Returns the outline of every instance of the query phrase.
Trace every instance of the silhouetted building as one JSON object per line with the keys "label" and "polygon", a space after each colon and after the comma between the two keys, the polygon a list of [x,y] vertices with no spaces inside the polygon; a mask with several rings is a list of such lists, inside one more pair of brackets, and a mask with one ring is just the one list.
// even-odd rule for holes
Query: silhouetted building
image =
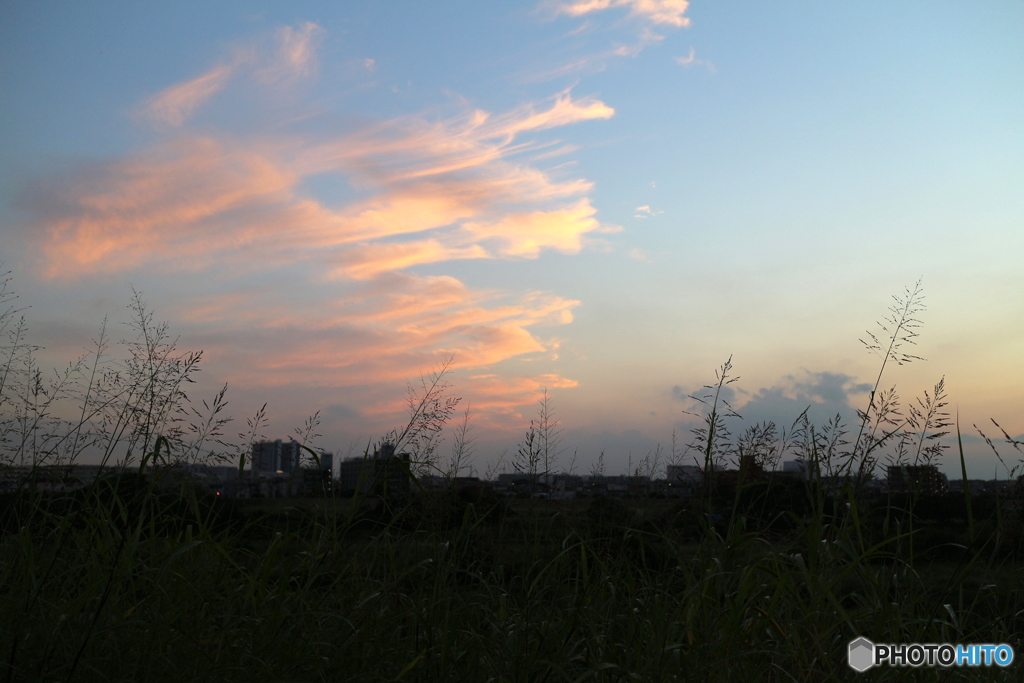
{"label": "silhouetted building", "polygon": [[716,473],[716,482],[725,485],[738,485],[742,474],[743,481],[748,482],[767,479],[767,474],[752,455],[742,455],[740,461],[740,469],[736,470],[723,470]]}
{"label": "silhouetted building", "polygon": [[808,480],[809,464],[806,460],[797,460],[793,461],[784,461],[782,472],[785,476],[804,480]]}
{"label": "silhouetted building", "polygon": [[252,465],[255,476],[270,476],[278,473],[289,474],[298,469],[301,456],[301,450],[299,445],[296,441],[284,442],[282,440],[257,442],[253,444]]}
{"label": "silhouetted building", "polygon": [[940,495],[950,492],[947,477],[938,471],[937,467],[933,465],[890,465],[887,469],[888,488],[890,492],[899,493],[915,493],[927,495]]}
{"label": "silhouetted building", "polygon": [[333,477],[333,453],[329,452],[321,452],[319,456],[320,466],[321,471],[328,473],[329,478]]}
{"label": "silhouetted building", "polygon": [[339,463],[338,490],[345,495],[373,493],[379,495],[386,493],[408,492],[410,488],[409,467],[410,457],[408,453],[396,454],[393,444],[383,444],[373,455],[346,459]]}
{"label": "silhouetted building", "polygon": [[701,467],[694,465],[668,465],[666,469],[666,494],[672,497],[690,498],[704,485],[704,473]]}

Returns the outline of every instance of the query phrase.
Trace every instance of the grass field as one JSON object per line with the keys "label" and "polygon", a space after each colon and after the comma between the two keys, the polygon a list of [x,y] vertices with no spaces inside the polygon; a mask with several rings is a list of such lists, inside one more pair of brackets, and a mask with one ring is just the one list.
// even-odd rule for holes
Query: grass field
{"label": "grass field", "polygon": [[720,518],[709,525],[701,502],[615,500],[523,501],[440,493],[332,504],[304,500],[293,506],[231,503],[184,489],[161,493],[149,480],[127,473],[73,497],[25,494],[5,499],[0,565],[0,639],[6,680],[324,680],[667,681],[766,680],[770,681],[879,680],[1019,680],[1019,666],[943,671],[884,668],[857,675],[846,666],[846,643],[861,634],[877,642],[1008,642],[1021,652],[1024,614],[1019,515],[1016,511],[978,520],[973,546],[966,521],[944,524],[940,532],[919,521],[930,542],[919,542],[911,562],[908,535],[897,533],[880,540],[886,500],[865,504],[859,524],[864,546],[843,504],[800,517],[765,518],[722,500]]}
{"label": "grass field", "polygon": [[[894,392],[878,391],[887,364],[909,362],[921,290],[908,290],[867,346],[883,359],[855,438],[835,422],[816,427],[802,414],[785,437],[766,424],[733,438],[721,390],[733,381],[728,361],[698,401],[703,406],[692,446],[703,461],[707,484],[693,500],[507,500],[488,493],[422,492],[376,498],[236,502],[216,497],[171,474],[176,463],[227,459],[242,469],[265,419],[261,410],[234,443],[225,439],[224,390],[199,408],[183,391],[201,356],[178,353],[165,325],[155,325],[138,294],[132,302],[136,338],[124,345],[130,357],[113,362],[102,326],[94,351],[44,383],[4,279],[0,284],[0,331],[8,340],[0,367],[0,466],[69,463],[90,452],[107,464],[110,475],[75,493],[47,493],[27,487],[0,497],[0,681],[670,681],[1021,680],[1021,666],[953,669],[878,668],[857,675],[846,664],[847,643],[860,635],[878,643],[1007,643],[1024,653],[1024,527],[1019,498],[872,496],[864,485],[884,459],[911,464],[938,462],[952,429],[941,381],[902,414]],[[409,424],[383,438],[399,452],[409,449],[420,466],[443,470],[430,460],[438,434],[455,411],[442,373],[434,373],[411,398]],[[724,465],[751,460],[770,472],[785,451],[808,463],[809,482],[717,477]],[[540,422],[532,426],[514,464],[531,477],[546,469],[555,432],[543,401]],[[315,435],[313,418],[298,434],[304,444]],[[465,421],[455,444],[469,445]]]}

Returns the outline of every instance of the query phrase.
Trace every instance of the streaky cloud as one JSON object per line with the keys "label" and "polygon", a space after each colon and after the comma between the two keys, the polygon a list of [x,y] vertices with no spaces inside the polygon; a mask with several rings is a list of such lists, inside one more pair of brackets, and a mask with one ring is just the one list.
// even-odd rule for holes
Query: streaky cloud
{"label": "streaky cloud", "polygon": [[180,126],[201,106],[223,89],[235,74],[238,67],[238,63],[224,63],[216,66],[197,78],[169,87],[147,100],[137,112],[140,117],[155,125]]}
{"label": "streaky cloud", "polygon": [[323,29],[313,22],[306,22],[301,27],[282,26],[275,35],[276,48],[268,54],[255,43],[235,48],[231,59],[215,66],[198,77],[167,87],[141,104],[135,112],[136,116],[156,126],[180,127],[201,107],[223,90],[233,79],[246,72],[252,73],[260,82],[272,85],[280,85],[314,73],[317,65],[316,52]]}

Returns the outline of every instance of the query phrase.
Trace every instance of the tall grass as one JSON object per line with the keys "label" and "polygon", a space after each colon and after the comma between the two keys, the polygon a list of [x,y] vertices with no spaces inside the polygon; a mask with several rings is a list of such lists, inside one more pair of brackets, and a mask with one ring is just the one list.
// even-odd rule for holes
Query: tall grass
{"label": "tall grass", "polygon": [[[852,449],[838,423],[816,427],[804,417],[785,435],[766,425],[733,439],[722,428],[718,402],[691,445],[716,469],[741,452],[765,463],[794,451],[809,461],[810,482],[759,481],[743,468],[737,483],[722,482],[694,501],[596,499],[567,501],[515,500],[449,490],[411,494],[243,503],[211,497],[165,466],[174,459],[204,457],[223,437],[222,398],[191,414],[182,387],[191,356],[178,354],[164,331],[143,314],[135,319],[146,326],[135,362],[115,381],[81,383],[85,419],[62,426],[124,465],[90,487],[74,493],[45,493],[28,488],[0,500],[0,680],[421,681],[814,681],[858,679],[846,664],[846,643],[862,634],[877,642],[1009,642],[1020,653],[1024,626],[1020,508],[966,496],[964,522],[930,523],[907,501],[868,498],[858,484],[886,443],[898,443],[891,404],[873,394]],[[410,423],[387,438],[417,445],[428,457],[436,455],[437,430],[456,408],[443,394],[444,374],[436,374],[410,395]],[[1019,680],[1019,664],[1009,670],[967,669],[952,671],[876,669],[862,677],[872,680]],[[241,455],[262,426],[259,414],[239,440]],[[722,368],[717,387],[728,381],[729,366]]]}

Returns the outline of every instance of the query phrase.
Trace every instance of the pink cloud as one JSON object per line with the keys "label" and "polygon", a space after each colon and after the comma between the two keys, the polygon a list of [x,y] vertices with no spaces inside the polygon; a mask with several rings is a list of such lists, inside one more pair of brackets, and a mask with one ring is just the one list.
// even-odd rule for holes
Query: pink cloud
{"label": "pink cloud", "polygon": [[454,356],[453,369],[486,367],[518,356],[547,352],[551,346],[531,330],[571,322],[571,310],[580,303],[545,293],[531,293],[503,303],[504,295],[472,291],[453,278],[399,275],[371,281],[333,301],[288,301],[271,291],[214,294],[180,307],[176,316],[203,336],[206,353],[228,381],[267,386],[349,387],[376,382],[400,382],[417,375],[449,356]]}
{"label": "pink cloud", "polygon": [[[578,382],[553,373],[533,376],[518,376],[506,377],[493,375],[470,377],[466,384],[466,393],[475,410],[483,414],[511,416],[518,419],[517,427],[530,418],[522,413],[522,409],[525,405],[533,408],[542,397],[543,389],[573,388],[578,386]],[[505,428],[510,426],[505,422]]]}
{"label": "pink cloud", "polygon": [[226,86],[236,71],[238,64],[220,64],[197,78],[167,88],[143,103],[138,112],[140,116],[157,125],[162,124],[178,127],[182,125],[193,113],[197,108],[209,100]]}
{"label": "pink cloud", "polygon": [[[127,156],[39,184],[34,193],[35,223],[24,230],[38,245],[46,275],[54,280],[145,272],[148,278],[205,277],[224,291],[180,302],[174,312],[226,380],[254,387],[354,387],[401,382],[454,355],[454,369],[482,369],[518,358],[552,356],[556,343],[546,340],[543,328],[571,323],[577,302],[548,293],[474,290],[450,275],[417,275],[414,267],[459,259],[538,258],[546,249],[572,255],[585,247],[587,235],[612,229],[601,224],[587,195],[593,186],[586,179],[557,177],[531,164],[528,153],[551,147],[536,134],[561,126],[609,118],[615,111],[597,98],[575,98],[567,91],[496,114],[468,107],[445,119],[411,115],[343,130],[326,139],[271,133],[242,139],[206,130],[201,136],[186,130],[189,117],[245,66],[263,80],[272,66],[297,74],[313,73],[319,28],[310,24],[280,31],[274,59],[218,66],[200,78],[167,89],[145,103],[148,118],[178,127],[170,138]],[[502,413],[518,401],[533,402],[542,380],[496,378],[475,383],[481,410]],[[306,179],[325,173],[360,190],[360,198],[331,207],[306,190]],[[574,386],[574,381],[550,374],[546,386]]]}
{"label": "pink cloud", "polygon": [[[73,178],[70,184],[50,188],[52,206],[43,221],[47,270],[51,277],[70,277],[96,271],[114,272],[149,266],[202,268],[214,262],[225,266],[256,257],[286,262],[313,261],[327,266],[334,277],[366,278],[380,272],[453,259],[537,256],[544,249],[578,253],[583,235],[602,229],[588,200],[578,198],[592,187],[583,179],[555,180],[538,169],[509,159],[532,145],[515,141],[523,133],[611,115],[611,109],[599,101],[560,94],[545,106],[525,105],[497,116],[476,110],[434,124],[414,117],[357,130],[325,143],[296,140],[233,141],[183,136]],[[332,171],[364,187],[380,189],[370,198],[332,209],[301,191],[304,176]],[[403,243],[385,241],[431,231],[442,232]]]}
{"label": "pink cloud", "polygon": [[218,251],[237,248],[254,237],[253,226],[238,214],[268,208],[289,197],[295,178],[262,155],[208,138],[188,138],[161,145],[140,155],[80,174],[70,185],[50,188],[56,210],[42,220],[47,238],[43,246],[49,277],[68,277],[97,271],[116,272],[174,260],[190,253],[194,260],[179,261],[197,268]]}

